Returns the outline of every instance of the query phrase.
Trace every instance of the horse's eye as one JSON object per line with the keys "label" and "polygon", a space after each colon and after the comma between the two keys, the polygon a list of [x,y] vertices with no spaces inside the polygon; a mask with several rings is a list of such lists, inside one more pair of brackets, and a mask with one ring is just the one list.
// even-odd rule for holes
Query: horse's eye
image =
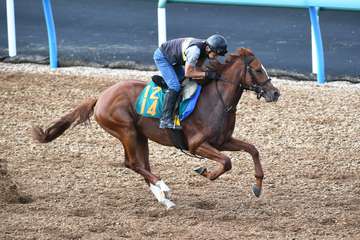
{"label": "horse's eye", "polygon": [[262,73],[262,69],[259,69],[255,71],[258,73]]}

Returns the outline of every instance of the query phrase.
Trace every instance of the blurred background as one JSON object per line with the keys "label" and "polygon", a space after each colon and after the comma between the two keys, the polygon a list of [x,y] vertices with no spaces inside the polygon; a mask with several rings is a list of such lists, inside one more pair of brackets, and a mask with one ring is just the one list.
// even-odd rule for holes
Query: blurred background
{"label": "blurred background", "polygon": [[[52,1],[52,7],[57,37],[59,61],[60,66],[80,65],[117,68],[154,69],[152,55],[158,44],[157,19],[157,12],[158,0],[105,0],[99,1],[93,0],[61,1]],[[308,9],[302,9],[236,6],[203,5],[193,4],[167,4],[167,39],[189,36],[199,38],[206,38],[213,33],[220,33],[228,39],[230,53],[239,47],[250,47],[262,61],[266,67],[274,72],[279,71],[293,76],[299,73],[311,78],[311,42],[310,19]],[[355,77],[360,77],[360,12],[348,11],[335,11],[321,10],[320,15],[320,23],[324,47],[325,61],[325,70],[328,78]],[[6,18],[6,1],[0,1],[0,56],[2,61],[17,62],[47,62],[43,60],[48,56],[48,42],[42,2],[38,0],[15,0],[16,35],[17,43],[17,56],[13,58],[8,58],[8,52]]]}

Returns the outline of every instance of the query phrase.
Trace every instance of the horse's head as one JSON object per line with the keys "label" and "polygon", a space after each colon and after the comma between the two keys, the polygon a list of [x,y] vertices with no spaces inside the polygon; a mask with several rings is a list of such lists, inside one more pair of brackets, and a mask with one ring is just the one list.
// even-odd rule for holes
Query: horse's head
{"label": "horse's head", "polygon": [[275,87],[274,87],[268,74],[266,70],[258,58],[257,59],[250,49],[242,48],[238,48],[235,53],[232,53],[227,56],[222,74],[222,78],[237,84],[243,89],[254,91],[257,95],[259,100],[262,96],[268,102],[277,101],[280,95],[280,91]]}

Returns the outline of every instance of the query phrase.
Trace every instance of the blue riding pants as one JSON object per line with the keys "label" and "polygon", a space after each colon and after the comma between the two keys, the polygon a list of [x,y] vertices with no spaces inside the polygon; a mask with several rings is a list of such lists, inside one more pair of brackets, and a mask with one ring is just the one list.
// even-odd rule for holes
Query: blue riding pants
{"label": "blue riding pants", "polygon": [[176,65],[174,66],[169,63],[159,48],[154,52],[154,56],[153,56],[155,63],[161,74],[167,84],[168,88],[173,90],[177,92],[179,92],[181,88],[180,82],[183,80],[185,74],[184,72],[184,68],[180,65]]}

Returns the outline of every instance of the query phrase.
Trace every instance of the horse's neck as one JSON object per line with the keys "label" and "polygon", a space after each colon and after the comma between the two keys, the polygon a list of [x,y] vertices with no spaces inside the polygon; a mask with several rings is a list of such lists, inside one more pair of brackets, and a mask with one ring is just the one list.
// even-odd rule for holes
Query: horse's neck
{"label": "horse's neck", "polygon": [[239,88],[239,86],[230,82],[224,81],[213,81],[209,87],[212,88],[212,91],[215,92],[215,95],[211,96],[214,101],[219,102],[221,103],[224,111],[231,109],[236,109],[236,107],[241,97],[242,93],[242,92]]}
{"label": "horse's neck", "polygon": [[[239,85],[234,81],[214,81],[210,83],[204,87],[201,95],[198,107],[200,111],[200,117],[202,122],[206,123],[211,128],[218,129],[223,124],[233,121],[229,119],[234,119],[236,107],[241,97],[242,92],[243,91],[239,89]],[[212,67],[212,69],[218,69],[218,73],[221,73],[222,77],[227,80],[235,79],[239,75],[237,65],[226,65],[218,63],[217,65]]]}
{"label": "horse's neck", "polygon": [[212,89],[212,91],[216,94],[211,96],[212,100],[220,102],[223,106],[224,110],[232,108],[236,108],[237,105],[241,97],[242,92],[239,88],[240,83],[234,80],[240,75],[240,68],[238,68],[236,64],[224,64],[218,63],[218,65],[214,68],[218,69],[218,73],[222,75],[221,76],[222,80],[214,81],[209,84],[208,88]]}
{"label": "horse's neck", "polygon": [[206,86],[203,90],[200,103],[199,108],[201,108],[202,115],[205,119],[211,118],[213,123],[217,123],[221,124],[226,118],[232,115],[228,113],[234,113],[241,96],[241,92],[240,89],[236,89],[236,85],[230,85],[229,83],[221,82],[216,83],[215,81]]}

